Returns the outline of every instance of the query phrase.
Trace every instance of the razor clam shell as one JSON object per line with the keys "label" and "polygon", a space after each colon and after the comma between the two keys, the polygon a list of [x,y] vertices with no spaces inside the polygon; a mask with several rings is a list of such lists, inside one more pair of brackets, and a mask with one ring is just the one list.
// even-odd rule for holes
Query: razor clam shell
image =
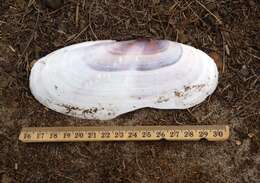
{"label": "razor clam shell", "polygon": [[[215,90],[218,80],[218,73],[217,68],[214,62],[208,55],[201,51],[190,46],[169,41],[166,41],[167,46],[166,50],[155,53],[143,54],[143,51],[138,52],[138,47],[134,47],[137,51],[132,51],[126,50],[127,54],[111,53],[111,47],[115,46],[119,43],[110,39],[105,41],[95,41],[82,43],[66,47],[56,51],[38,60],[32,69],[30,77],[30,89],[35,98],[41,103],[47,107],[56,111],[64,114],[81,118],[106,120],[115,118],[120,115],[140,108],[149,107],[161,109],[186,109],[202,102]],[[111,60],[111,66],[106,62],[110,63]]]}

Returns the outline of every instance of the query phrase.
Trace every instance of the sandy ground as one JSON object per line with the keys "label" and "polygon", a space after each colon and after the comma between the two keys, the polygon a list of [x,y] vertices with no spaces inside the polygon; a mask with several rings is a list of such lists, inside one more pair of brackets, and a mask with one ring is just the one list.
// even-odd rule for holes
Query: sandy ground
{"label": "sandy ground", "polygon": [[[65,1],[50,8],[40,1],[30,0],[0,0],[0,179],[1,183],[22,182],[97,182],[146,183],[199,182],[252,183],[260,182],[260,126],[259,113],[260,101],[259,92],[260,88],[259,39],[260,24],[259,19],[259,1],[255,0],[204,0],[149,1],[145,0],[118,1],[114,0],[91,0]],[[214,56],[219,61],[220,77],[218,87],[214,94],[201,104],[188,110],[167,110],[143,109],[123,115],[113,120],[104,122],[92,120],[81,120],[59,114],[45,108],[34,99],[30,92],[28,85],[28,78],[32,64],[37,59],[59,48],[83,41],[107,39],[126,40],[136,38],[168,39],[188,44],[200,49]],[[20,143],[17,138],[22,127],[33,126],[137,125],[160,125],[199,124],[226,124],[231,126],[231,136],[229,140],[224,142],[103,142],[79,143],[27,144]]]}

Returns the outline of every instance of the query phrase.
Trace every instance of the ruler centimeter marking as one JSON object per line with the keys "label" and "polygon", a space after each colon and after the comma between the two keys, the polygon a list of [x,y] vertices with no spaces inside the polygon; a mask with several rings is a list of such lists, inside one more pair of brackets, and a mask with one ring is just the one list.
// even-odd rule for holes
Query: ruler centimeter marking
{"label": "ruler centimeter marking", "polygon": [[19,140],[26,143],[41,142],[69,142],[92,141],[152,141],[165,139],[171,141],[197,141],[201,139],[206,139],[209,141],[223,141],[229,139],[229,127],[222,125],[198,125],[194,126],[190,125],[191,126],[105,126],[95,127],[91,126],[79,127],[30,127],[22,128],[21,132],[19,136]]}

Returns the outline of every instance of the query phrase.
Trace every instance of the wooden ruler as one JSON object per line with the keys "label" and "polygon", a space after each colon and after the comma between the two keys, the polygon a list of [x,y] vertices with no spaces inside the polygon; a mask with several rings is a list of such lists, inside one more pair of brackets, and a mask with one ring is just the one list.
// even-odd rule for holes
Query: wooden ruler
{"label": "wooden ruler", "polygon": [[79,127],[34,127],[22,128],[19,138],[22,142],[28,143],[37,142],[68,142],[91,141],[142,141],[161,140],[163,139],[171,141],[197,141],[201,139],[206,139],[210,141],[223,141],[229,139],[229,127],[222,125],[195,125],[193,126],[105,126],[95,127],[91,126]]}

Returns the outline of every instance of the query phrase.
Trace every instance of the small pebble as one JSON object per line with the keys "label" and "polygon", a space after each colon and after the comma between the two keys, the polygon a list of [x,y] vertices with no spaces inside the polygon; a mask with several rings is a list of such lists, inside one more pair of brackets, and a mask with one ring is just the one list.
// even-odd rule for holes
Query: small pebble
{"label": "small pebble", "polygon": [[255,137],[255,134],[254,133],[250,133],[249,132],[248,137],[251,138]]}
{"label": "small pebble", "polygon": [[237,140],[235,141],[236,145],[240,146],[242,143],[241,141]]}
{"label": "small pebble", "polygon": [[16,162],[14,165],[14,169],[17,170],[18,170],[18,164]]}
{"label": "small pebble", "polygon": [[249,71],[246,65],[243,65],[240,71],[243,76],[246,77],[249,75]]}
{"label": "small pebble", "polygon": [[64,5],[64,0],[43,0],[43,4],[48,7],[53,9],[57,9],[61,7],[62,7],[63,3]]}

